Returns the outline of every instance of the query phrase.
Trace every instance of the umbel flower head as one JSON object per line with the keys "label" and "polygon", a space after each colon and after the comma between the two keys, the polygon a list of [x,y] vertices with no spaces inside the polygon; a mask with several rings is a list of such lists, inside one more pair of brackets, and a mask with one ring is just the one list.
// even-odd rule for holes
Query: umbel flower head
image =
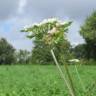
{"label": "umbel flower head", "polygon": [[28,32],[27,38],[28,37],[29,38],[33,38],[34,37],[39,40],[45,42],[45,44],[52,45],[58,44],[60,41],[61,43],[61,41],[66,39],[66,33],[68,30],[68,28],[72,22],[63,22],[61,21],[56,18],[49,18],[51,19],[46,19],[39,23],[36,23],[31,26],[28,27],[28,26],[22,30],[20,31],[24,32]]}

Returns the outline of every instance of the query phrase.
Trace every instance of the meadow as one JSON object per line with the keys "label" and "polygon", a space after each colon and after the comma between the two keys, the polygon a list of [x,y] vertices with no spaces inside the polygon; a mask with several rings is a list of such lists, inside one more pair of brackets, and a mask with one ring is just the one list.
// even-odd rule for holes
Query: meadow
{"label": "meadow", "polygon": [[[0,96],[69,96],[68,91],[63,81],[58,72],[58,69],[53,65],[13,65],[9,66],[7,65],[5,65],[0,66]],[[80,75],[83,81],[84,85],[88,90],[85,91],[89,94],[85,95],[84,94],[86,93],[83,93],[82,89],[77,77],[74,67],[74,65],[69,66],[69,67],[71,74],[71,75],[74,80],[74,81],[76,92],[78,95],[76,96],[96,96],[96,83],[94,83],[96,80],[96,66],[94,65],[88,66],[90,65],[84,65],[78,66],[78,69],[80,73]],[[60,66],[62,67],[63,70],[64,68],[64,66]]]}

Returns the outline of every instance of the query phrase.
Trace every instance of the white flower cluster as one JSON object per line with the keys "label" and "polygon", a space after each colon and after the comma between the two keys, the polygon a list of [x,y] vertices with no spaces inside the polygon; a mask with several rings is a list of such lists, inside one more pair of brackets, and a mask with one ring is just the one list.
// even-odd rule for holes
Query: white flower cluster
{"label": "white flower cluster", "polygon": [[44,19],[40,24],[40,25],[45,24],[49,22],[50,23],[54,22],[58,20],[57,18],[51,18],[47,19]]}
{"label": "white flower cluster", "polygon": [[57,25],[63,25],[67,23],[65,22],[63,22],[56,18],[48,18],[50,19],[45,19],[41,22],[39,23],[35,23],[31,25],[28,25],[23,28],[26,30],[28,28],[35,26],[35,25],[38,26],[45,24],[49,22],[50,23],[57,21],[58,22]]}
{"label": "white flower cluster", "polygon": [[[24,27],[24,30],[27,31],[29,27],[30,28],[35,26],[39,26],[38,27],[44,24],[48,23],[52,23],[56,21],[57,22],[56,25],[58,28],[58,26],[66,24],[68,22],[63,22],[56,18],[48,18],[50,19],[45,19],[41,22],[39,23],[35,23],[31,25],[28,25]],[[53,34],[57,32],[57,28],[55,26],[54,28],[53,28],[50,30],[48,30],[48,34]],[[33,34],[33,32],[31,30],[28,35],[28,36],[32,36]]]}
{"label": "white flower cluster", "polygon": [[39,23],[35,23],[31,26],[36,26],[34,25],[39,26],[40,26],[47,23],[52,23],[58,20],[56,19],[58,18],[48,18],[50,19],[45,19],[41,22]]}
{"label": "white flower cluster", "polygon": [[47,19],[44,19],[42,22],[38,23],[33,23],[32,25],[28,25],[23,28],[26,29],[32,27],[36,25],[37,26],[41,26],[39,25],[45,24],[49,22],[51,23],[52,22],[57,21],[57,18],[51,18]]}
{"label": "white flower cluster", "polygon": [[40,25],[45,24],[49,22],[49,23],[53,23],[53,22],[57,21],[58,26],[59,25],[63,25],[67,23],[68,22],[63,22],[57,18],[48,18],[50,19],[45,19],[41,22],[38,24],[36,25]]}

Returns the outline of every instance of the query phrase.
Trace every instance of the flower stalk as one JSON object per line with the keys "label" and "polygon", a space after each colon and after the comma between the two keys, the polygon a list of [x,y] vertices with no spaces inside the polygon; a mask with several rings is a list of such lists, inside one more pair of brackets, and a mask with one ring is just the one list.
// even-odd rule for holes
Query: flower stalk
{"label": "flower stalk", "polygon": [[60,67],[55,55],[53,49],[51,49],[51,53],[55,63],[59,71],[61,76],[64,81],[64,82],[69,90],[69,91],[71,95],[72,96],[76,96],[76,94],[73,84],[69,71],[66,65],[65,66],[66,72],[68,76],[69,82],[67,80],[64,74],[63,73],[62,69]]}
{"label": "flower stalk", "polygon": [[77,74],[79,81],[81,85],[84,92],[86,91],[84,84],[81,78],[76,65],[75,66],[76,74]]}

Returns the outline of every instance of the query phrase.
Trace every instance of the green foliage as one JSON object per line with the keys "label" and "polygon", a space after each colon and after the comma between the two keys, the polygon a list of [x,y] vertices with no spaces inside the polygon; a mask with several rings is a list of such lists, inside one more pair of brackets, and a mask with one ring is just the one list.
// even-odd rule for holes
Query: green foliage
{"label": "green foliage", "polygon": [[70,47],[71,47],[70,43],[66,40],[67,41],[63,41],[61,42],[57,45],[56,46],[54,49],[55,54],[57,59],[60,64],[63,64],[73,57],[73,56],[70,51]]}
{"label": "green foliage", "polygon": [[86,51],[87,55],[85,56],[89,59],[92,58],[96,60],[96,54],[94,54],[96,51],[96,11],[92,13],[93,14],[88,17],[87,18],[85,21],[84,25],[82,26],[81,27],[80,33],[83,37],[85,39],[86,45]]}
{"label": "green foliage", "polygon": [[[55,66],[49,65],[44,66],[42,65],[16,65],[14,66],[0,66],[0,96],[69,96],[69,94],[66,88],[63,84],[63,80],[61,79]],[[88,66],[79,66],[78,70],[79,70],[80,73],[85,85],[88,89],[88,94],[90,93],[94,95],[88,95],[90,96],[96,96],[96,82],[94,87],[92,87],[94,80],[96,80],[96,66],[90,66],[86,65]],[[74,70],[74,66],[69,66],[72,75],[74,79],[75,88],[77,89],[77,93],[81,96],[87,96],[86,94],[84,95],[81,88],[80,84],[78,83],[78,79],[76,74]],[[63,71],[64,71],[64,67],[62,66]],[[91,87],[91,90],[89,91],[90,86]]]}
{"label": "green foliage", "polygon": [[[50,53],[50,47],[42,42],[41,41],[37,41],[36,43],[35,41],[35,46],[32,51],[32,62],[36,64],[50,64],[50,63],[54,64],[53,59]],[[61,65],[62,63],[63,65],[64,61],[66,61],[71,58],[70,54],[71,55],[69,50],[70,46],[69,42],[66,41],[66,45],[65,46],[65,42],[62,41],[62,42],[57,45],[56,46],[54,49],[55,53],[57,58]],[[62,60],[63,57],[64,60]]]}
{"label": "green foliage", "polygon": [[39,41],[35,42],[35,46],[32,51],[32,57],[30,58],[32,58],[31,62],[37,64],[48,64],[53,63],[53,61],[52,57],[50,53],[50,50],[48,46],[41,42],[37,42]]}
{"label": "green foliage", "polygon": [[[43,22],[36,24],[33,25],[29,27],[25,28],[23,28],[25,29],[20,31],[25,32],[29,33],[30,34],[26,36],[30,38],[30,39],[35,38],[33,39],[35,47],[34,48],[32,52],[32,61],[36,63],[43,64],[48,64],[53,62],[52,57],[50,54],[50,50],[53,48],[54,48],[56,55],[59,61],[61,62],[61,59],[63,56],[65,57],[69,56],[68,55],[68,53],[70,45],[66,37],[66,33],[68,32],[68,28],[71,24],[73,22],[62,22],[57,19],[53,18],[52,19],[44,20]],[[65,56],[64,55],[64,53],[67,55]]]}
{"label": "green foliage", "polygon": [[16,63],[19,64],[19,63],[22,64],[26,64],[30,62],[30,59],[31,55],[29,51],[25,50],[19,50],[15,52]]}
{"label": "green foliage", "polygon": [[56,47],[53,45],[55,45],[62,41],[63,39],[63,41],[66,40],[66,33],[68,30],[69,25],[70,27],[71,22],[65,22],[67,23],[63,22],[62,22],[58,20],[53,18],[54,19],[49,19],[45,21],[47,22],[44,21],[39,24],[36,24],[30,27],[26,28],[23,30],[21,30],[21,32],[25,32],[32,33],[27,36],[28,37],[32,39],[34,36],[36,40],[41,41],[46,44],[53,46],[51,47]]}
{"label": "green foliage", "polygon": [[2,38],[0,40],[0,64],[9,64],[14,63],[15,59],[15,58],[14,54],[15,50],[12,45],[7,42],[6,39]]}
{"label": "green foliage", "polygon": [[82,26],[81,27],[80,34],[81,32],[81,34],[84,38],[86,42],[91,41],[95,43],[96,41],[96,11],[94,12],[89,16],[87,18],[85,21],[84,25]]}
{"label": "green foliage", "polygon": [[71,52],[74,54],[75,58],[83,59],[86,58],[87,53],[86,52],[86,44],[80,44],[71,49]]}

